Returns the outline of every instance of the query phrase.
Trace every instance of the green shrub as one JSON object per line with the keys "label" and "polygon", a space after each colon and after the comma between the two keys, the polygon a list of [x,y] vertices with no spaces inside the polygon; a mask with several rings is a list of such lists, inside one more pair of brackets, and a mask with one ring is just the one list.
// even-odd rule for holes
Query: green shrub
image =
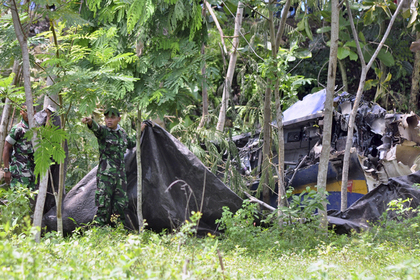
{"label": "green shrub", "polygon": [[404,247],[404,246],[411,247],[417,245],[418,247],[418,241],[420,237],[420,216],[417,215],[419,210],[415,209],[411,206],[411,199],[406,199],[404,200],[400,199],[389,201],[387,210],[383,214],[380,220],[368,230],[358,235],[355,235],[355,238],[360,238],[372,242],[376,242],[380,243],[385,242]]}
{"label": "green shrub", "polygon": [[34,204],[35,193],[30,190],[25,186],[18,184],[15,188],[11,189],[12,188],[3,189],[5,188],[0,188],[0,195],[2,202],[0,205],[0,229],[6,232],[10,232],[19,233],[25,230],[30,225],[32,212],[33,212],[32,208]]}
{"label": "green shrub", "polygon": [[277,211],[270,214],[264,217],[258,210],[258,206],[252,203],[248,200],[244,200],[242,208],[235,213],[230,212],[228,208],[225,208],[221,219],[216,222],[220,222],[220,229],[224,230],[223,241],[223,247],[229,250],[238,247],[245,248],[248,253],[273,252],[279,252],[308,250],[315,247],[319,242],[329,237],[319,230],[319,218],[314,213],[315,209],[319,206],[319,196],[313,192],[309,192],[298,197],[300,199],[292,200],[289,208],[283,208],[280,217]]}

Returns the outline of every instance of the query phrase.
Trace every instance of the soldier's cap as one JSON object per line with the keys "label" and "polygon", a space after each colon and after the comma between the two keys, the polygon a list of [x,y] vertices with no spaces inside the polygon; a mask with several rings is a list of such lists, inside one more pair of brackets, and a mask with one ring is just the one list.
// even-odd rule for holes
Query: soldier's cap
{"label": "soldier's cap", "polygon": [[120,113],[117,109],[113,107],[111,107],[107,108],[104,112],[104,115],[108,115],[109,114],[114,115],[120,117]]}

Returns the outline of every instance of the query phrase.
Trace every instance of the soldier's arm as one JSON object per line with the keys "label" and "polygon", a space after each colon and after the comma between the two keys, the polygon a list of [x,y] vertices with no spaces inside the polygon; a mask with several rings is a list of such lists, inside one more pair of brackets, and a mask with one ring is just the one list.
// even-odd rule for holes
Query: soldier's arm
{"label": "soldier's arm", "polygon": [[85,117],[82,119],[82,123],[87,124],[89,128],[91,128],[93,120],[91,120],[93,119],[89,117]]}
{"label": "soldier's arm", "polygon": [[3,156],[2,157],[4,165],[4,178],[6,183],[9,184],[10,184],[11,178],[11,174],[9,170],[10,154],[14,146],[7,141],[5,141],[3,152]]}
{"label": "soldier's arm", "polygon": [[47,127],[51,126],[51,117],[52,113],[48,108],[46,109],[45,110],[46,114],[47,112],[47,117],[45,126]]}
{"label": "soldier's arm", "polygon": [[95,136],[99,138],[102,137],[103,133],[103,131],[102,127],[97,124],[93,119],[89,117],[86,117],[82,119],[82,123],[83,123],[87,124],[88,128],[94,132]]}
{"label": "soldier's arm", "polygon": [[[127,137],[128,141],[128,149],[131,149],[135,147],[136,145],[136,135],[129,137]],[[152,124],[151,122],[147,120],[148,121],[143,121],[141,125],[141,134],[147,126],[152,126]]]}
{"label": "soldier's arm", "polygon": [[[134,148],[136,145],[136,135],[135,135],[131,137],[128,137],[128,149]],[[151,126],[153,125],[151,121],[145,120],[147,121],[143,121],[141,125],[141,132],[142,134],[144,130],[147,126]]]}

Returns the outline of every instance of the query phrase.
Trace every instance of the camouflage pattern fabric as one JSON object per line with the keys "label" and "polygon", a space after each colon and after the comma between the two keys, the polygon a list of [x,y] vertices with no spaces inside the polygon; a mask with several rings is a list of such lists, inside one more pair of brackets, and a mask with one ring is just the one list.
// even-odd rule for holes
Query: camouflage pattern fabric
{"label": "camouflage pattern fabric", "polygon": [[35,183],[34,168],[35,168],[34,159],[34,150],[32,146],[31,140],[24,138],[25,134],[29,129],[28,123],[21,119],[21,122],[14,126],[7,137],[6,136],[6,141],[11,144],[13,148],[10,165],[10,170],[12,177],[10,184],[12,188],[16,187],[17,183],[20,183],[27,186],[32,190],[35,190],[37,187]]}
{"label": "camouflage pattern fabric", "polygon": [[[118,125],[116,129],[113,130],[105,126],[98,125],[95,121],[92,121],[92,125],[89,127],[94,133],[98,140],[100,157],[97,175],[97,189],[95,199],[96,204],[99,208],[95,219],[100,225],[104,225],[108,224],[115,225],[117,220],[125,223],[125,212],[128,205],[128,199],[126,191],[126,177],[124,159],[124,155],[127,148],[130,149],[136,145],[135,138],[128,137],[126,132]],[[113,216],[118,216],[116,220],[111,222]]]}
{"label": "camouflage pattern fabric", "polygon": [[95,198],[96,205],[98,206],[98,211],[96,215],[95,220],[101,226],[109,224],[116,227],[116,222],[118,221],[125,224],[126,209],[128,206],[129,200],[126,191],[126,179],[119,176],[115,177],[107,175],[101,175],[97,177],[97,188]]}

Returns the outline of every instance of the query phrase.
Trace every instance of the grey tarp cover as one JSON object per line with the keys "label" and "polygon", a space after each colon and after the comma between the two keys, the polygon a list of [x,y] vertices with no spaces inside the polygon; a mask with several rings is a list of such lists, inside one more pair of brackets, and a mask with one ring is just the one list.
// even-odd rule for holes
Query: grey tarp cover
{"label": "grey tarp cover", "polygon": [[[351,229],[358,230],[368,228],[378,220],[386,210],[389,202],[400,198],[404,200],[408,198],[412,199],[409,207],[416,208],[420,205],[420,190],[413,187],[413,184],[420,183],[420,170],[407,176],[395,177],[389,179],[388,183],[380,185],[365,195],[354,203],[347,209],[344,211],[332,210],[328,211],[328,218],[330,226],[334,226],[337,233],[350,233]],[[391,218],[394,213],[390,212],[387,218]]]}
{"label": "grey tarp cover", "polygon": [[[177,227],[191,215],[191,211],[202,210],[203,215],[200,221],[198,230],[202,232],[214,232],[218,230],[215,221],[222,216],[222,207],[227,206],[233,213],[242,206],[242,199],[224,185],[222,181],[207,169],[199,159],[174,137],[156,124],[153,128],[148,126],[143,133],[141,146],[143,185],[143,216],[146,220],[149,228],[159,231],[163,229],[169,229]],[[97,209],[94,201],[96,185],[96,168],[94,168],[76,185],[66,195],[63,202],[63,224],[64,232],[69,233],[79,226],[86,224],[92,221]],[[137,172],[136,155],[135,150],[127,150],[125,158],[127,177],[127,190],[129,197],[129,217],[136,228],[138,224],[136,214]],[[43,222],[48,230],[56,230],[56,207],[44,215]],[[177,182],[169,190],[168,188],[173,182]]]}

